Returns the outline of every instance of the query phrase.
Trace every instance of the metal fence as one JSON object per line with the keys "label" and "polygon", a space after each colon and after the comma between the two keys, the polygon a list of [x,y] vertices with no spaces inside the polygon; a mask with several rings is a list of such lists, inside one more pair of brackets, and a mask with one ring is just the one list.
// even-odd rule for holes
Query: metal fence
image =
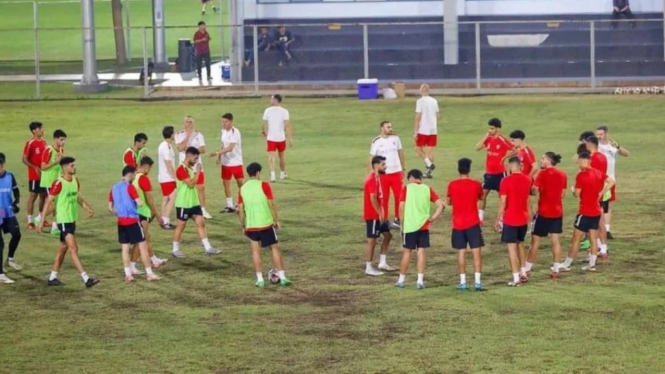
{"label": "metal fence", "polygon": [[[609,20],[581,21],[459,22],[457,45],[444,45],[444,22],[417,23],[307,24],[285,26],[295,39],[286,49],[278,44],[262,45],[262,37],[267,31],[272,42],[280,38],[276,27],[253,25],[210,27],[212,64],[210,82],[204,66],[202,80],[198,79],[195,66],[188,62],[192,57],[178,59],[178,39],[191,39],[196,29],[191,27],[166,27],[167,55],[172,66],[168,72],[155,72],[150,79],[139,82],[141,69],[147,70],[153,55],[152,28],[124,28],[125,45],[131,60],[122,66],[117,66],[113,28],[96,27],[97,63],[100,80],[109,82],[113,88],[109,94],[117,97],[184,96],[209,95],[213,92],[255,94],[274,89],[276,85],[315,85],[317,91],[323,87],[350,89],[357,79],[376,78],[382,86],[396,81],[441,83],[447,87],[481,91],[495,87],[534,86],[546,84],[550,87],[567,84],[575,87],[592,89],[607,86],[606,82],[637,81],[651,82],[665,77],[664,27],[662,19],[646,20],[622,20],[616,23]],[[34,28],[0,29],[0,89],[0,99],[58,97],[74,96],[71,83],[81,79],[81,28]],[[457,64],[444,64],[444,55],[457,51]]]}

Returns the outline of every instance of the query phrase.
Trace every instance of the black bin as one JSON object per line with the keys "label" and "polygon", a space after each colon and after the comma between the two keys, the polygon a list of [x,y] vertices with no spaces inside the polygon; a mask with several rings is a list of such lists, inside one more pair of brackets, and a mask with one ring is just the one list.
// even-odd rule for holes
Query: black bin
{"label": "black bin", "polygon": [[178,44],[178,51],[177,68],[178,72],[182,73],[186,73],[195,71],[195,64],[194,49],[192,43],[189,39],[179,39]]}

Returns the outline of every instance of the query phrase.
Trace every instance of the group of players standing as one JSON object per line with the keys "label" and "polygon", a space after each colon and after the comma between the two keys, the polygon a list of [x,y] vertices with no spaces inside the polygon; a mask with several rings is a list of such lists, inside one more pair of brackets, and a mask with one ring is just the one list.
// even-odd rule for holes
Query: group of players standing
{"label": "group of players standing", "polygon": [[[213,218],[205,207],[205,178],[201,156],[206,154],[204,135],[195,129],[194,120],[190,115],[184,118],[184,129],[176,133],[173,126],[167,126],[162,129],[163,140],[158,149],[158,179],[163,198],[160,210],[156,205],[152,195],[153,190],[149,174],[155,162],[147,153],[147,134],[141,133],[135,134],[133,145],[126,150],[123,156],[122,178],[111,189],[108,195],[108,210],[117,217],[118,239],[122,249],[122,259],[126,282],[133,282],[135,275],[144,274],[149,282],[161,279],[153,270],[165,264],[168,260],[158,258],[152,250],[149,229],[150,222],[156,218],[163,230],[174,230],[172,256],[180,259],[185,257],[180,248],[180,239],[188,221],[194,221],[206,255],[216,255],[222,253],[210,245],[204,220]],[[30,194],[27,204],[27,228],[41,233],[45,226],[51,226],[50,233],[61,240],[47,285],[60,287],[59,270],[68,251],[87,288],[94,287],[100,280],[89,277],[80,261],[75,233],[80,206],[92,217],[94,212],[80,192],[80,183],[76,176],[76,159],[65,155],[64,147],[67,136],[63,130],[54,130],[52,146],[43,139],[44,129],[40,122],[33,122],[28,126],[33,136],[24,147],[23,162],[28,168],[29,190]],[[273,268],[270,273],[270,281],[286,287],[292,283],[285,275],[277,235],[279,221],[270,184],[261,181],[262,166],[254,161],[243,170],[242,144],[240,131],[233,123],[233,114],[227,113],[221,117],[221,148],[209,154],[221,167],[221,175],[226,197],[225,213],[237,213],[244,233],[251,245],[257,287],[264,288],[263,269],[260,254],[261,248],[271,248]],[[5,169],[5,155],[0,153],[0,264],[0,283],[15,283],[3,273],[2,263],[4,244],[1,232],[11,234],[7,265],[18,272],[22,268],[14,258],[21,236],[20,226],[15,215],[20,211],[20,190],[12,173]],[[265,110],[262,123],[262,133],[266,139],[271,183],[276,181],[275,162],[279,157],[280,179],[287,179],[285,153],[287,143],[292,144],[292,130],[288,111],[281,106],[282,97],[274,94],[271,98],[271,106]],[[231,181],[236,180],[239,191],[234,206]],[[177,222],[174,226],[169,218],[175,206]],[[145,270],[138,270],[135,264],[140,256]],[[39,214],[33,217],[35,204],[39,199]],[[179,153],[179,164],[176,168],[175,149]],[[52,215],[54,221],[50,225],[45,219]],[[245,180],[245,169],[250,179]]]}
{"label": "group of players standing", "polygon": [[[410,170],[406,176],[408,183],[403,187],[405,164],[401,141],[388,120],[380,123],[381,134],[372,141],[368,166],[369,174],[364,184],[364,218],[367,226],[366,275],[377,276],[394,269],[387,264],[386,256],[392,237],[390,227],[400,229],[403,251],[396,287],[404,288],[412,251],[417,255],[417,289],[423,289],[426,263],[425,249],[430,247],[430,226],[448,206],[452,209],[452,225],[451,246],[458,251],[459,290],[467,290],[466,273],[466,250],[472,252],[474,261],[474,290],[484,290],[481,280],[482,264],[480,249],[485,245],[482,231],[487,195],[496,190],[501,198],[493,229],[501,233],[501,241],[507,245],[512,278],[508,285],[516,288],[529,280],[542,238],[550,237],[552,248],[551,278],[559,278],[561,272],[568,272],[581,246],[589,247],[588,265],[581,270],[595,272],[598,258],[608,258],[607,240],[613,238],[610,231],[611,205],[615,200],[615,169],[617,155],[628,156],[629,152],[610,138],[608,126],[600,126],[594,131],[582,132],[574,159],[580,169],[571,188],[573,195],[579,202],[570,249],[566,258],[562,262],[561,235],[563,231],[563,202],[568,186],[566,173],[556,167],[563,158],[554,152],[545,152],[539,161],[531,147],[526,144],[524,131],[515,130],[507,137],[501,133],[502,123],[498,118],[489,119],[487,132],[474,149],[487,151],[483,183],[470,177],[472,161],[466,157],[457,161],[459,178],[449,182],[444,199],[432,188],[422,184],[423,178],[431,178],[434,168],[433,148],[437,146],[437,125],[440,118],[438,102],[429,95],[429,85],[421,85],[421,98],[417,101],[414,128],[416,152],[424,160],[426,171]],[[372,266],[375,247],[382,236],[378,270]],[[389,199],[392,190],[394,199],[394,221],[389,221]],[[524,243],[529,229],[532,234],[528,256]],[[531,195],[539,197],[536,210],[531,207]],[[437,208],[431,213],[432,202]]]}

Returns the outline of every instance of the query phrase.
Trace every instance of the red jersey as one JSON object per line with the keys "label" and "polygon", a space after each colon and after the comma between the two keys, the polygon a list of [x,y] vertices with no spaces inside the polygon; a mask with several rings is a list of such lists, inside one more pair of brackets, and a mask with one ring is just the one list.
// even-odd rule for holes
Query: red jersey
{"label": "red jersey", "polygon": [[184,181],[189,180],[190,178],[189,172],[189,168],[188,168],[182,164],[177,167],[176,172],[176,176],[177,180]]}
{"label": "red jersey", "polygon": [[[262,182],[261,184],[263,193],[269,201],[274,199],[273,198],[273,193],[270,184],[267,182]],[[267,229],[271,227],[265,227],[263,228],[252,228],[245,231],[250,232],[262,231]],[[241,195],[239,191],[238,195],[238,199],[237,197],[238,204],[243,204],[243,200]]]}
{"label": "red jersey", "polygon": [[379,207],[383,206],[384,200],[383,190],[381,184],[379,176],[375,175],[376,174],[372,173],[366,178],[364,185],[364,204],[363,217],[365,221],[372,220],[387,219],[387,217],[380,217],[381,212],[377,212],[372,204],[371,197],[372,194],[376,194],[379,205]]}
{"label": "red jersey", "polygon": [[136,168],[138,167],[136,158],[136,154],[133,150],[129,149],[127,150],[126,150],[123,156],[123,160],[126,165],[132,167]]}
{"label": "red jersey", "polygon": [[486,174],[500,174],[504,172],[505,168],[502,161],[506,154],[513,149],[512,143],[500,136],[496,136],[492,137],[487,137],[483,143],[483,146],[487,149],[486,164]]}
{"label": "red jersey", "polygon": [[151,182],[148,176],[146,175],[140,175],[138,178],[138,184],[140,189],[144,192],[152,192],[152,187]]}
{"label": "red jersey", "polygon": [[[43,164],[49,164],[52,155],[51,154],[51,148],[50,148],[47,146],[44,150],[42,154],[43,156],[41,162]],[[64,152],[64,147],[57,151],[62,155]]]}
{"label": "red jersey", "polygon": [[600,193],[602,192],[607,175],[594,168],[589,168],[581,171],[577,174],[575,184],[575,189],[580,189],[579,204],[578,214],[589,217],[599,217],[602,213],[600,202]]}
{"label": "red jersey", "polygon": [[[47,144],[45,140],[32,138],[26,142],[24,148],[23,152],[23,156],[26,157],[28,162],[38,168],[41,168],[44,153],[47,147]],[[40,180],[40,171],[36,170],[32,167],[28,167],[28,177],[29,181],[35,181]]]}
{"label": "red jersey", "polygon": [[210,36],[207,31],[203,31],[197,30],[195,34],[194,35],[193,40],[200,40],[205,38],[207,40],[204,40],[194,44],[195,46],[195,51],[196,55],[204,54],[206,53],[210,53],[209,45],[210,37]]}
{"label": "red jersey", "polygon": [[478,201],[482,199],[483,191],[482,186],[480,182],[469,178],[460,178],[449,182],[447,189],[447,198],[452,207],[452,227],[456,230],[465,230],[480,224],[478,212]]}
{"label": "red jersey", "polygon": [[[127,226],[139,223],[139,218],[117,217],[118,225],[123,226]],[[131,199],[134,200],[139,199],[138,193],[134,185],[130,183],[128,186],[127,191]],[[112,190],[110,190],[108,196],[108,201],[113,203]]]}
{"label": "red jersey", "polygon": [[[430,186],[430,201],[433,203],[440,199],[439,195]],[[400,194],[400,202],[405,202],[406,198],[407,192],[406,186],[404,186]],[[428,221],[427,220],[419,230],[420,231],[422,231],[429,230],[430,226],[430,222]]]}
{"label": "red jersey", "polygon": [[567,174],[560,170],[552,167],[540,171],[536,176],[534,183],[534,187],[536,187],[539,192],[538,208],[537,212],[539,216],[546,218],[559,218],[563,217],[563,206],[562,201],[563,193],[567,188]]}
{"label": "red jersey", "polygon": [[533,170],[533,165],[536,161],[536,157],[531,147],[527,146],[527,147],[518,150],[518,154],[517,155],[520,160],[522,164],[522,173],[530,177]]}
{"label": "red jersey", "polygon": [[[54,196],[58,196],[62,189],[62,184],[59,180],[55,180],[57,181],[54,181],[49,190],[49,195]],[[77,185],[80,190],[80,182],[77,178]]]}
{"label": "red jersey", "polygon": [[591,156],[590,163],[591,167],[599,171],[604,174],[608,173],[607,172],[608,164],[607,157],[600,152],[594,152]]}
{"label": "red jersey", "polygon": [[502,179],[500,186],[500,196],[506,196],[506,200],[503,218],[503,223],[512,226],[523,226],[528,224],[530,220],[528,209],[531,185],[531,179],[523,174],[512,174]]}

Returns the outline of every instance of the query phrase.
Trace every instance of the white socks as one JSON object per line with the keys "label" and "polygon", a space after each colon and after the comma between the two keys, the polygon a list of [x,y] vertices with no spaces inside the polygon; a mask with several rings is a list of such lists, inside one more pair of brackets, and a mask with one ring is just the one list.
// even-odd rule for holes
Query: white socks
{"label": "white socks", "polygon": [[51,271],[51,273],[49,277],[49,281],[52,281],[58,278],[58,272]]}
{"label": "white socks", "polygon": [[272,181],[276,180],[276,175],[274,171],[271,171],[270,174],[270,180]]}
{"label": "white socks", "polygon": [[466,284],[466,274],[461,274],[459,275],[460,279],[460,284]]}
{"label": "white socks", "polygon": [[206,251],[210,250],[212,248],[208,239],[209,238],[205,238],[201,239],[203,245]]}
{"label": "white socks", "polygon": [[129,278],[129,277],[133,277],[132,276],[131,268],[128,266],[129,267],[124,267],[125,276]]}
{"label": "white socks", "polygon": [[232,198],[226,198],[226,205],[228,208],[232,208],[234,207],[233,200]]}
{"label": "white socks", "polygon": [[561,264],[557,262],[554,262],[553,265],[553,272],[555,273],[559,273],[560,271]]}
{"label": "white socks", "polygon": [[589,258],[589,266],[591,267],[595,267],[598,255],[590,255]]}
{"label": "white socks", "polygon": [[258,282],[264,281],[262,272],[256,272],[257,283]]}
{"label": "white socks", "polygon": [[475,272],[477,273],[474,273],[475,282],[476,284],[480,284],[481,282],[481,273],[479,272]]}
{"label": "white socks", "polygon": [[562,266],[562,267],[569,268],[572,264],[574,260],[572,258],[568,257],[566,257],[566,258]]}
{"label": "white socks", "polygon": [[160,262],[159,257],[158,259],[156,255],[153,255],[151,258],[151,262],[154,263],[156,263]]}
{"label": "white socks", "polygon": [[386,257],[388,257],[384,254],[380,254],[380,264],[383,265],[387,264],[386,260],[387,261]]}
{"label": "white socks", "polygon": [[405,281],[405,279],[406,275],[404,274],[400,274],[398,279],[398,283],[404,283]]}
{"label": "white socks", "polygon": [[82,278],[84,283],[87,283],[89,279],[89,277],[86,272],[82,272],[81,275]]}
{"label": "white socks", "polygon": [[28,221],[29,224],[33,223],[33,217],[32,215],[28,215],[27,217]]}
{"label": "white socks", "polygon": [[285,171],[281,171],[280,174],[280,179],[285,179],[287,174],[286,173]]}
{"label": "white socks", "polygon": [[163,220],[163,224],[165,225],[169,225],[171,222],[170,223],[170,218],[167,216],[162,216]]}
{"label": "white socks", "polygon": [[52,230],[58,230],[58,227],[56,222],[54,222],[56,221],[52,222]]}
{"label": "white socks", "polygon": [[424,282],[424,274],[422,273],[418,273],[417,278],[418,276],[417,281],[418,284],[423,284]]}
{"label": "white socks", "polygon": [[533,263],[531,263],[527,261],[525,263],[525,270],[527,271],[531,271],[532,269]]}
{"label": "white socks", "polygon": [[484,219],[484,210],[478,210],[479,217],[480,221],[483,221]]}
{"label": "white socks", "polygon": [[605,228],[607,232],[610,232],[610,224],[605,224]]}
{"label": "white socks", "polygon": [[146,268],[145,271],[146,271],[146,275],[147,277],[151,277],[155,276],[154,272],[153,272],[152,268]]}
{"label": "white socks", "polygon": [[174,252],[174,253],[179,251],[179,242],[173,242],[173,247],[172,252]]}
{"label": "white socks", "polygon": [[431,167],[432,163],[433,164],[431,160],[429,158],[425,158],[424,160],[426,167],[429,167],[427,168]]}
{"label": "white socks", "polygon": [[513,282],[516,283],[520,282],[520,274],[519,272],[517,273],[513,273]]}
{"label": "white socks", "polygon": [[285,276],[285,272],[284,270],[280,270],[278,271],[278,275],[280,279],[281,280],[282,280],[286,278]]}

